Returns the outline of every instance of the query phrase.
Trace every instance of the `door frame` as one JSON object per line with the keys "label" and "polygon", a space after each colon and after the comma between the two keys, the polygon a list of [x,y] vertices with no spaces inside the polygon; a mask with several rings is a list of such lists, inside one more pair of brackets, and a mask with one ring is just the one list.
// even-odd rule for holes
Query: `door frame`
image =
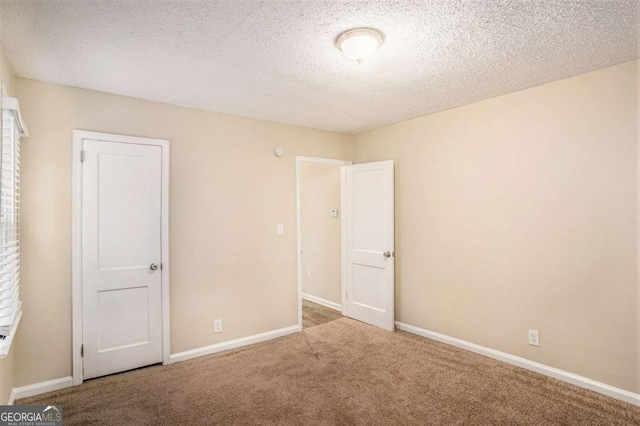
{"label": "door frame", "polygon": [[81,157],[84,139],[108,142],[157,146],[161,147],[162,157],[161,207],[161,287],[162,331],[162,361],[165,365],[169,363],[170,349],[169,292],[169,140],[164,140],[111,134],[80,130],[74,130],[72,148],[72,197],[73,201],[72,210],[72,368],[74,385],[80,385],[83,381],[83,365],[81,353],[83,323],[82,300],[83,281],[82,276],[82,176],[83,171]]}
{"label": "door frame", "polygon": [[[353,161],[316,157],[296,156],[296,219],[297,241],[297,272],[298,302],[298,330],[302,332],[302,245],[301,208],[301,164],[308,164],[342,166],[353,165]],[[340,191],[341,203],[339,216],[341,227],[341,309],[342,315],[346,315],[346,234],[344,214],[345,204],[345,178],[344,171],[341,167],[340,174]]]}

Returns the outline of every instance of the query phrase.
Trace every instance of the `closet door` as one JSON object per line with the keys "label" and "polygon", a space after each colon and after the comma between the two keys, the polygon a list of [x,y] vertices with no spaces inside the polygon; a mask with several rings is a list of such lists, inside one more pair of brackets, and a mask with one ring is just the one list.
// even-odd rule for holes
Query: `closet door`
{"label": "closet door", "polygon": [[83,379],[97,377],[162,362],[162,274],[161,263],[162,173],[162,147],[140,144],[110,142],[84,139],[83,144],[82,202],[83,334]]}

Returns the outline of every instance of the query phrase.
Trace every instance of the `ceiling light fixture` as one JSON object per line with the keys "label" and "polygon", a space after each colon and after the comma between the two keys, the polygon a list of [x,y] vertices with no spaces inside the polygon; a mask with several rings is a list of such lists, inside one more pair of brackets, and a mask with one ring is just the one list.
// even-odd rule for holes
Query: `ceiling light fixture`
{"label": "ceiling light fixture", "polygon": [[360,64],[365,59],[374,53],[376,49],[382,45],[384,38],[382,34],[375,30],[367,28],[355,28],[347,31],[341,34],[336,40],[336,46],[349,58],[356,61]]}

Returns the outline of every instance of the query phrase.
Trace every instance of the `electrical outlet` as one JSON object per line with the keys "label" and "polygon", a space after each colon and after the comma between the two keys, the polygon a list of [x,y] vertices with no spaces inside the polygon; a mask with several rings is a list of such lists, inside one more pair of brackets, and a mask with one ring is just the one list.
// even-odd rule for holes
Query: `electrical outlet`
{"label": "electrical outlet", "polygon": [[530,345],[538,347],[540,346],[539,331],[537,330],[533,330],[529,329],[528,332],[529,339],[528,337],[529,343]]}
{"label": "electrical outlet", "polygon": [[214,321],[214,333],[221,333],[223,329],[222,328],[222,319],[218,319]]}

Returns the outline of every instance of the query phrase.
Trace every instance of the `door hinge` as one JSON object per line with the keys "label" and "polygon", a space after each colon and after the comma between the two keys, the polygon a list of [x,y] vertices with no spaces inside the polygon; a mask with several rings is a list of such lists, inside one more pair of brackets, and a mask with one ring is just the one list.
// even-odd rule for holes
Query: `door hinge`
{"label": "door hinge", "polygon": [[83,149],[80,154],[80,161],[83,162],[85,161],[85,152]]}
{"label": "door hinge", "polygon": [[81,357],[85,356],[84,355],[84,344],[81,344],[81,352],[80,350],[81,354]]}

